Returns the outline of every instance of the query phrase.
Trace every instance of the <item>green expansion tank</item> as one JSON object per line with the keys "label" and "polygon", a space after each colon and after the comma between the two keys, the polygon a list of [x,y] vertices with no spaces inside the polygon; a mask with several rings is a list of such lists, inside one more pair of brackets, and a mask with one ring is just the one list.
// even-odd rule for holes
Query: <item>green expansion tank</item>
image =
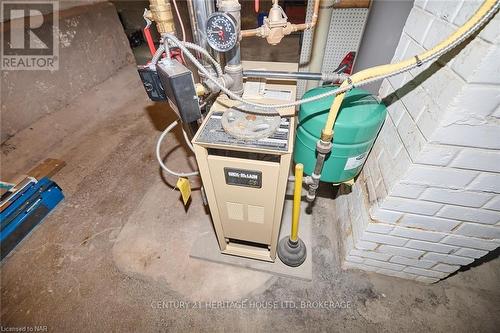
{"label": "green expansion tank", "polygon": [[[387,111],[385,106],[367,91],[355,88],[346,93],[342,106],[335,123],[332,152],[326,157],[321,176],[321,181],[335,183],[345,182],[353,178],[360,172],[370,150],[385,119]],[[316,162],[316,144],[319,138],[334,98],[334,96],[303,104],[300,109],[294,152],[294,162],[304,164],[304,173],[311,175]],[[306,92],[302,98],[311,97],[335,89],[335,86],[325,86],[312,89]]]}

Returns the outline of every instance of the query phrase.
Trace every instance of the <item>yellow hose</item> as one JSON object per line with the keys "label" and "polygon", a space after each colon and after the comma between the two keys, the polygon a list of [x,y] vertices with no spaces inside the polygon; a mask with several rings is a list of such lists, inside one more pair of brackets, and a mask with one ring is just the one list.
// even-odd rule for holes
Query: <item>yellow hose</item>
{"label": "yellow hose", "polygon": [[292,223],[290,240],[294,242],[298,241],[298,230],[300,213],[301,199],[302,188],[303,168],[303,164],[299,163],[295,165],[295,172],[294,195],[293,200]]}
{"label": "yellow hose", "polygon": [[[444,40],[433,48],[418,55],[418,59],[422,61],[439,52],[448,46],[453,43],[480,21],[484,15],[494,7],[498,0],[485,0],[481,6],[472,17],[445,40]],[[355,85],[358,82],[380,76],[389,75],[409,66],[417,64],[417,57],[413,57],[397,63],[382,65],[366,69],[355,74],[350,77],[351,83]],[[333,138],[333,127],[342,103],[345,93],[341,93],[335,97],[334,101],[331,107],[323,130],[321,136],[322,140],[329,141]],[[347,86],[350,82],[344,81],[341,87]]]}

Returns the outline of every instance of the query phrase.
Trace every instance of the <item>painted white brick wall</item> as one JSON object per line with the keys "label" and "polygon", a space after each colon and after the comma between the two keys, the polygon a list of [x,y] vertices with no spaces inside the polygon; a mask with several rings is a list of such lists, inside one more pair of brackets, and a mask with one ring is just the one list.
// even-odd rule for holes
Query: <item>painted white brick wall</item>
{"label": "painted white brick wall", "polygon": [[[338,212],[350,216],[342,225],[344,244],[344,267],[366,270],[427,283],[436,282],[500,246],[500,17],[498,13],[474,40],[456,53],[452,59],[442,60],[384,81],[380,89],[380,98],[388,97],[388,116],[362,172],[351,194],[339,196],[336,201]],[[393,61],[411,57],[433,46],[467,20],[481,4],[480,0],[445,1],[441,0],[416,0],[403,31]]]}

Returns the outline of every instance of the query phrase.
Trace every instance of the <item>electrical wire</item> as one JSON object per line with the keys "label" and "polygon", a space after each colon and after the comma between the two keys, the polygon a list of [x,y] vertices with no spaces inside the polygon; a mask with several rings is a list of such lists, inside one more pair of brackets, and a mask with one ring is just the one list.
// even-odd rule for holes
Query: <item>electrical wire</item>
{"label": "electrical wire", "polygon": [[193,153],[195,153],[194,148],[191,142],[190,141],[188,136],[185,130],[183,128],[182,130],[184,139],[186,144],[190,149]]}
{"label": "electrical wire", "polygon": [[[169,125],[162,133],[159,138],[156,145],[156,155],[158,162],[163,170],[164,170],[170,174],[179,177],[187,177],[199,175],[199,171],[189,172],[186,173],[174,171],[168,168],[164,162],[161,156],[161,144],[167,134],[177,125],[178,125],[178,121],[176,120]],[[184,138],[190,149],[194,152],[193,146],[192,146],[187,137],[187,134],[183,131]]]}
{"label": "electrical wire", "polygon": [[[239,101],[245,104],[264,109],[278,109],[291,107],[314,101],[334,95],[338,95],[354,88],[354,84],[348,84],[342,87],[311,97],[299,100],[294,102],[282,104],[262,104],[243,99],[225,87],[204,68],[202,64],[198,62],[196,58],[187,50],[175,36],[168,34],[164,36],[169,39],[182,50],[183,50],[196,67],[210,80],[219,88],[231,98]],[[438,58],[463,42],[475,32],[488,20],[494,15],[500,5],[498,1],[481,19],[462,35],[447,46],[435,53],[421,59],[417,62],[393,72],[377,76],[357,82],[355,86],[361,86],[383,79],[397,75],[420,66],[433,60]],[[277,115],[277,113],[262,111],[252,110],[252,113],[267,115]]]}
{"label": "electrical wire", "polygon": [[179,23],[181,27],[182,35],[182,40],[185,41],[186,41],[186,34],[183,22],[178,8],[176,0],[172,0],[174,7]]}
{"label": "electrical wire", "polygon": [[[179,23],[181,27],[182,35],[182,39],[185,43],[186,39],[186,34],[183,21],[182,20],[181,15],[180,15],[176,0],[172,0],[176,13]],[[182,61],[184,64],[186,63],[183,53],[181,52],[180,54]]]}
{"label": "electrical wire", "polygon": [[206,57],[212,64],[215,68],[216,72],[220,78],[223,76],[223,71],[221,66],[211,55],[206,49],[196,44],[188,42],[183,42],[183,44],[186,48],[191,49],[197,51]]}
{"label": "electrical wire", "polygon": [[[223,75],[223,71],[220,65],[210,54],[207,50],[196,44],[195,44],[188,42],[182,42],[186,47],[197,51],[204,55],[213,65],[218,76],[218,77],[222,77]],[[160,60],[162,54],[165,50],[165,43],[162,43],[157,50],[151,61],[151,64],[154,65]],[[173,44],[176,45],[178,44]]]}

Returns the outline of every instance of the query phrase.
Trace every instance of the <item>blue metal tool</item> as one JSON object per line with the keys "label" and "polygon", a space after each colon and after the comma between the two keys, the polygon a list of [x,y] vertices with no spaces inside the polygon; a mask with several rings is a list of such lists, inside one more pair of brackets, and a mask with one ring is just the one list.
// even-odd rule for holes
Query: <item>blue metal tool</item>
{"label": "blue metal tool", "polygon": [[57,184],[48,178],[43,178],[37,181],[33,178],[26,179],[24,184],[15,190],[2,197],[0,217],[0,259],[5,258],[14,247],[37,225],[50,213],[64,197],[63,193]]}

